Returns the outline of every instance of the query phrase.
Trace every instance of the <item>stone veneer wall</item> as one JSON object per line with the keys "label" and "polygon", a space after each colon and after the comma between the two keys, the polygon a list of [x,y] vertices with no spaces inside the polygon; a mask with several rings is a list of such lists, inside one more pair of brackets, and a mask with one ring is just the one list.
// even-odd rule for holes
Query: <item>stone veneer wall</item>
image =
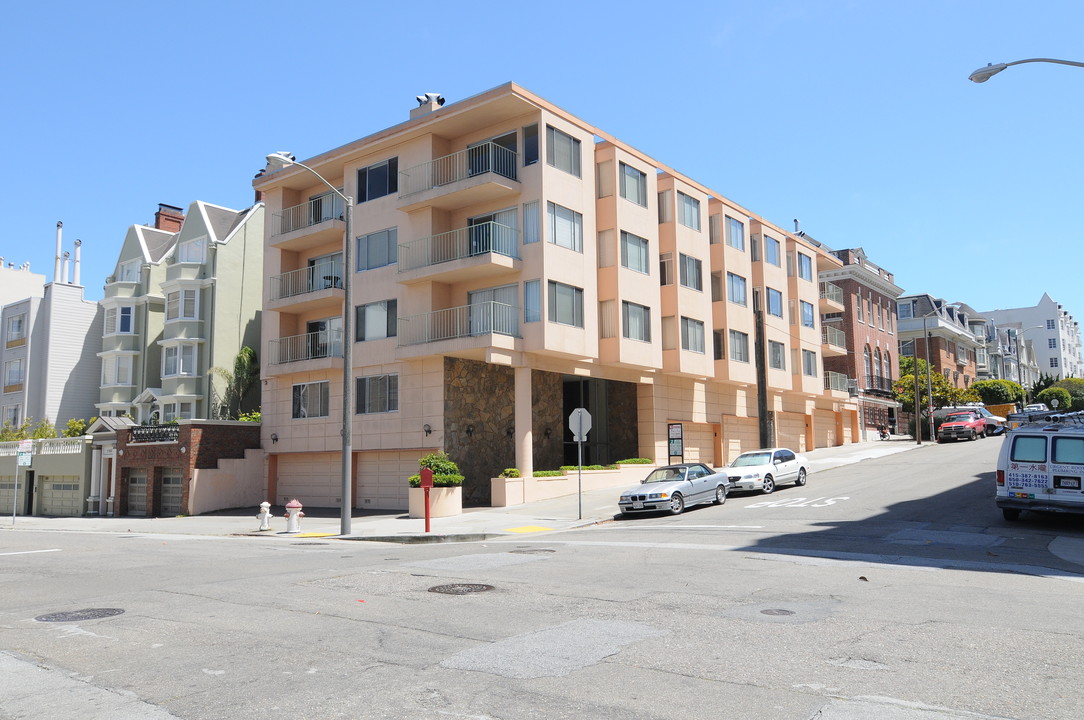
{"label": "stone veneer wall", "polygon": [[[491,501],[489,479],[515,464],[514,438],[508,435],[508,429],[514,428],[515,401],[513,368],[474,361],[445,357],[444,362],[444,410],[445,450],[451,459],[456,462],[465,478],[463,486],[463,503],[468,506],[488,506]],[[471,434],[467,434],[468,427],[472,428]]]}
{"label": "stone veneer wall", "polygon": [[[557,470],[563,463],[563,441],[566,422],[563,405],[563,376],[558,373],[532,371],[533,429],[533,465],[535,470]],[[550,436],[546,438],[545,431],[550,429]]]}
{"label": "stone veneer wall", "polygon": [[637,421],[637,386],[630,382],[608,381],[606,410],[609,421],[609,449],[611,457],[606,462],[614,462],[639,456]]}

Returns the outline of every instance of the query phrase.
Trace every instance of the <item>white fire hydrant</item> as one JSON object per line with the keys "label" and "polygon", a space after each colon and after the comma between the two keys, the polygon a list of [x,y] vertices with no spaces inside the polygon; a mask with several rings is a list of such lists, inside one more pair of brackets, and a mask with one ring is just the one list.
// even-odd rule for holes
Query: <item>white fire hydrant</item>
{"label": "white fire hydrant", "polygon": [[286,533],[295,533],[300,532],[300,519],[305,516],[302,511],[303,505],[295,498],[290,501],[286,506],[286,512],[285,517],[287,521]]}
{"label": "white fire hydrant", "polygon": [[270,520],[272,516],[270,509],[271,506],[269,502],[265,501],[260,504],[260,511],[257,516],[260,521],[259,531],[265,531],[270,530]]}

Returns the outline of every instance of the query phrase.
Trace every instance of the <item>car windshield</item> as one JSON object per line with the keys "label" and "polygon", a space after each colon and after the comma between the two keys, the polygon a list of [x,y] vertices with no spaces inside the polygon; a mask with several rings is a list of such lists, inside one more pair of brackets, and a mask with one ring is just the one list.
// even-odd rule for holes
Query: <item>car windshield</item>
{"label": "car windshield", "polygon": [[764,465],[770,463],[771,452],[754,452],[752,453],[746,453],[741,455],[732,462],[731,467],[738,467]]}
{"label": "car windshield", "polygon": [[968,413],[960,413],[956,414],[951,414],[947,416],[945,422],[968,422],[972,420],[972,414]]}
{"label": "car windshield", "polygon": [[683,471],[679,468],[660,468],[651,472],[645,480],[644,483],[653,483],[679,481],[683,479]]}

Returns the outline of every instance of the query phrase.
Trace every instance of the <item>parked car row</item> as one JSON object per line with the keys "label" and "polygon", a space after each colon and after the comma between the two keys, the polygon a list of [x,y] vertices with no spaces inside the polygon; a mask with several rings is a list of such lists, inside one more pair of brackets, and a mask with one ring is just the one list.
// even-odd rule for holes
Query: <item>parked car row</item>
{"label": "parked car row", "polygon": [[742,453],[728,467],[717,471],[702,463],[683,463],[664,466],[652,470],[640,484],[621,493],[618,501],[621,514],[664,511],[677,516],[688,507],[704,503],[724,504],[730,491],[759,491],[769,495],[781,484],[806,485],[809,465],[806,458],[786,448],[770,448]]}

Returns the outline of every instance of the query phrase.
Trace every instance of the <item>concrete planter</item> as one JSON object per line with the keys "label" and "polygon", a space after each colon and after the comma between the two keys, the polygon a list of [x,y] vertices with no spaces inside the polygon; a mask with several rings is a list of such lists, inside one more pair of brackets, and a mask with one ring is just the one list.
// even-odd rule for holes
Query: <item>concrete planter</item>
{"label": "concrete planter", "polygon": [[[448,517],[462,514],[462,486],[452,487],[435,487],[430,490],[430,517]],[[410,487],[408,491],[408,513],[411,518],[425,518],[424,492],[423,488],[416,488]]]}

